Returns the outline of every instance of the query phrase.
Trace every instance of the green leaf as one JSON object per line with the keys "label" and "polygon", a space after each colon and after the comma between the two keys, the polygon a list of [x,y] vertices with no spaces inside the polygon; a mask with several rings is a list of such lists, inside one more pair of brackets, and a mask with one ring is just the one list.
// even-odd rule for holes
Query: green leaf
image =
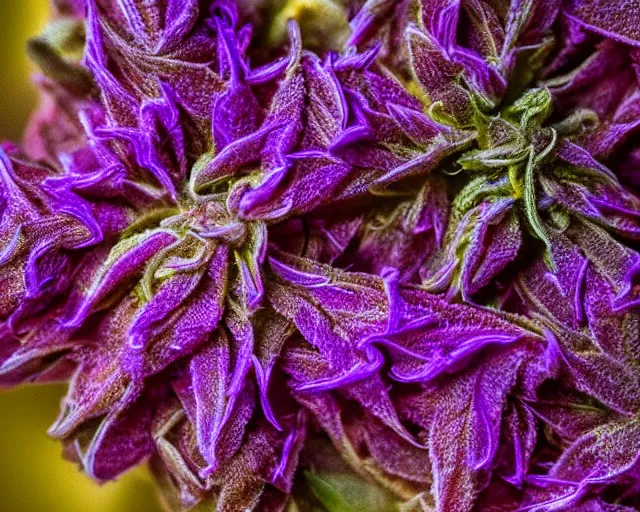
{"label": "green leaf", "polygon": [[544,242],[548,249],[550,247],[550,242],[544,227],[538,213],[535,192],[535,181],[534,177],[535,165],[533,148],[530,148],[530,152],[525,172],[524,200],[526,216],[535,235]]}
{"label": "green leaf", "polygon": [[317,475],[310,472],[306,472],[305,475],[315,495],[322,504],[327,510],[327,512],[356,512],[355,508],[341,496],[340,491],[328,481]]}

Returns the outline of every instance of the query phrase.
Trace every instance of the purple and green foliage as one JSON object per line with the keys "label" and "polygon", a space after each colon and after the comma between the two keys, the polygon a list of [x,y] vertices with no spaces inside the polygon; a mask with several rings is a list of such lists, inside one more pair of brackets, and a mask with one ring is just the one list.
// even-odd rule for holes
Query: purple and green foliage
{"label": "purple and green foliage", "polygon": [[147,462],[168,510],[343,512],[465,512],[562,511],[617,512],[640,510],[640,153],[640,2],[636,0],[83,0],[54,0],[52,22],[29,46],[43,100],[20,145],[3,143],[0,155],[0,384],[69,382],[60,415],[48,433],[62,442],[64,455],[100,483]]}

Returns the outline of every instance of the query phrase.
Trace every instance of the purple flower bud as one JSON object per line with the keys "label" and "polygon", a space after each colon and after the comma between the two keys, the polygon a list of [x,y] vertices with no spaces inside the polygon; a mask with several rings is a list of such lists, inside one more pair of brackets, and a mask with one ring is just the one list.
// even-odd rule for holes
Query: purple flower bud
{"label": "purple flower bud", "polygon": [[639,507],[640,220],[637,173],[640,112],[637,1],[452,0],[337,2],[292,0],[283,4],[216,1],[58,0],[50,27],[28,46],[45,100],[31,121],[23,145],[2,144],[0,162],[0,386],[65,380],[70,386],[50,435],[63,441],[65,455],[101,483],[147,461],[169,510],[182,511],[198,506],[223,511],[389,510],[454,512],[531,510],[628,511]]}

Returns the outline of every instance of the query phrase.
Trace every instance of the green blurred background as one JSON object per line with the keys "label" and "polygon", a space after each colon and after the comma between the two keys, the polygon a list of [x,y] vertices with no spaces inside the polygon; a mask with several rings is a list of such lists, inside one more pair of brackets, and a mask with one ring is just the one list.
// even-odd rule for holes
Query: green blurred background
{"label": "green blurred background", "polygon": [[[160,512],[153,487],[145,471],[141,469],[126,475],[116,482],[101,486],[92,482],[79,471],[75,465],[62,460],[59,443],[47,438],[46,431],[57,415],[60,400],[65,390],[63,386],[42,387],[38,386],[0,393],[0,512]],[[38,103],[38,96],[29,79],[33,70],[28,62],[24,48],[28,38],[39,33],[45,25],[49,9],[47,0],[0,0],[0,140],[9,139],[19,141],[29,115]]]}

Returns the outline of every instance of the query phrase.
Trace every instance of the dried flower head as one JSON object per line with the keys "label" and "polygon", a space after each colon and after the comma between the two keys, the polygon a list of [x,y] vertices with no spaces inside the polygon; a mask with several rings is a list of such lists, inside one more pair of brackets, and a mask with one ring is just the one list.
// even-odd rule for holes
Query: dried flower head
{"label": "dried flower head", "polygon": [[640,4],[634,0],[406,0],[250,2],[204,0],[57,0],[51,25],[28,45],[44,98],[20,146],[4,143],[0,152],[0,383],[68,381],[70,386],[50,435],[63,441],[64,454],[98,482],[113,479],[132,467],[148,461],[168,510],[347,511],[631,511],[640,508],[640,199],[638,193],[640,113]]}

